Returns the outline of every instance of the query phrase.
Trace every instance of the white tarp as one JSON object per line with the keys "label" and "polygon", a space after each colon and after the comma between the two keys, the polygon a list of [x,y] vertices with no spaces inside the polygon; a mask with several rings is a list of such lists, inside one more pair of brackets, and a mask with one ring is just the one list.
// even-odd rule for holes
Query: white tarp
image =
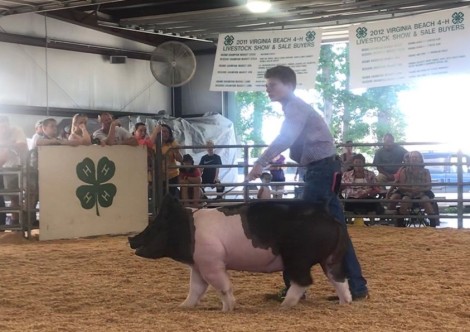
{"label": "white tarp", "polygon": [[321,29],[301,29],[299,30],[266,31],[243,33],[231,33],[219,35],[218,43],[210,90],[215,91],[264,91],[265,87],[264,72],[269,68],[279,65],[285,65],[294,69],[297,75],[297,87],[301,89],[314,88],[321,43]]}
{"label": "white tarp", "polygon": [[366,88],[407,83],[412,80],[431,75],[438,75],[470,73],[470,26],[465,24],[470,17],[470,7],[464,7],[373,23],[368,23],[351,26],[349,30],[350,50],[350,65],[351,71],[350,88]]}
{"label": "white tarp", "polygon": [[[158,120],[169,125],[173,130],[176,141],[182,146],[205,146],[208,139],[212,140],[215,145],[237,145],[233,123],[228,119],[219,114],[208,114],[204,116],[184,119],[180,118],[163,117]],[[132,132],[135,122],[145,122],[149,132],[157,123],[157,119],[144,116],[133,116],[120,118],[121,124]],[[236,148],[222,147],[215,147],[214,152],[220,156],[224,165],[235,165],[237,157],[239,154]],[[237,181],[237,168],[220,168],[219,173],[219,177],[222,182],[231,183]],[[195,149],[182,149],[181,154],[189,154],[193,157],[195,164],[199,164],[200,158],[208,152],[205,148]]]}

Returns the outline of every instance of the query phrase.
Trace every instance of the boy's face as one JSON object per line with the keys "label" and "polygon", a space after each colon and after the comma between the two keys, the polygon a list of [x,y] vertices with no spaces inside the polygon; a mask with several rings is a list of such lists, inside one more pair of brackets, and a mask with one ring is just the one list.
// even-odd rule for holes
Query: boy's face
{"label": "boy's face", "polygon": [[113,120],[113,118],[111,114],[109,113],[102,113],[100,116],[100,120],[103,125],[105,126],[110,125]]}
{"label": "boy's face", "polygon": [[146,127],[144,126],[139,126],[135,131],[135,135],[136,137],[141,139],[146,137]]}
{"label": "boy's face", "polygon": [[353,161],[353,165],[355,168],[362,169],[364,165],[364,162],[360,159],[356,159]]}
{"label": "boy's face", "polygon": [[57,123],[53,121],[54,122],[49,122],[48,124],[44,126],[44,125],[42,126],[44,134],[49,137],[56,137],[57,135]]}
{"label": "boy's face", "polygon": [[293,90],[292,84],[284,84],[280,79],[276,78],[267,78],[266,81],[266,91],[271,101],[280,101],[284,99],[290,94],[292,93],[294,89]]}

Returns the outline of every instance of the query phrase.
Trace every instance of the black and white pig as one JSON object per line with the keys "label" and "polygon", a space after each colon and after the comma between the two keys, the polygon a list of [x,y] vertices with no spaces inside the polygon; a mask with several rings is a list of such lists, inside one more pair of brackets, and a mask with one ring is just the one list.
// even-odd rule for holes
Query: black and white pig
{"label": "black and white pig", "polygon": [[191,269],[189,294],[181,307],[195,307],[210,285],[218,291],[223,305],[222,311],[232,311],[235,304],[231,282],[227,270],[258,272],[265,273],[286,270],[291,279],[291,285],[281,306],[290,307],[296,305],[308,286],[312,284],[311,267],[319,262],[326,275],[334,286],[341,303],[348,303],[352,300],[342,263],[347,243],[347,232],[343,225],[332,217],[322,207],[314,207],[310,202],[291,200],[276,200],[258,201],[212,209],[193,210],[185,207],[174,197],[167,194],[164,198],[155,221],[139,234],[129,238],[130,247],[136,250],[136,255],[147,258],[168,257],[189,265]]}

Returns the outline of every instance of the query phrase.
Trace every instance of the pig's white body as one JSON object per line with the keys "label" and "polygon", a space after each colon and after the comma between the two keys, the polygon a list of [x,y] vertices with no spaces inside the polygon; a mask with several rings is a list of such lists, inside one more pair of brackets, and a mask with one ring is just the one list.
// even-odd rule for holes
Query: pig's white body
{"label": "pig's white body", "polygon": [[[240,215],[227,216],[216,209],[203,209],[194,212],[195,237],[194,262],[191,266],[190,285],[189,293],[186,299],[180,306],[185,307],[194,307],[205,293],[209,284],[219,291],[223,306],[222,311],[232,311],[235,305],[232,286],[227,270],[258,272],[273,272],[283,270],[282,257],[274,255],[270,249],[255,248],[244,232]],[[308,288],[292,283],[281,306],[285,308],[291,307],[297,304],[300,298]],[[352,300],[347,281],[341,282],[334,281],[331,276],[327,275],[336,289],[341,303],[350,303]]]}
{"label": "pig's white body", "polygon": [[214,209],[203,209],[198,211],[193,215],[195,228],[195,242],[197,245],[193,256],[195,265],[199,270],[204,271],[214,265],[224,265],[226,269],[253,272],[269,272],[282,271],[283,267],[281,257],[273,254],[271,249],[266,249],[254,248],[252,242],[244,233],[241,222],[240,215],[226,216],[218,210]]}

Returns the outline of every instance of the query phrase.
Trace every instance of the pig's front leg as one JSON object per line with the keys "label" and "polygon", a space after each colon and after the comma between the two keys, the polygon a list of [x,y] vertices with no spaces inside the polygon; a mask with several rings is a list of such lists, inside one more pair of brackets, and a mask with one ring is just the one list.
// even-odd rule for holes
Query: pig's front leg
{"label": "pig's front leg", "polygon": [[187,297],[184,302],[180,304],[180,307],[187,307],[187,308],[196,306],[201,298],[205,293],[208,287],[208,283],[203,279],[199,271],[195,267],[191,267],[189,292]]}
{"label": "pig's front leg", "polygon": [[201,272],[204,278],[218,293],[223,305],[222,310],[225,312],[234,310],[235,305],[235,299],[233,295],[232,285],[224,264],[221,262],[218,264],[213,264],[209,267],[203,270],[201,268]]}

